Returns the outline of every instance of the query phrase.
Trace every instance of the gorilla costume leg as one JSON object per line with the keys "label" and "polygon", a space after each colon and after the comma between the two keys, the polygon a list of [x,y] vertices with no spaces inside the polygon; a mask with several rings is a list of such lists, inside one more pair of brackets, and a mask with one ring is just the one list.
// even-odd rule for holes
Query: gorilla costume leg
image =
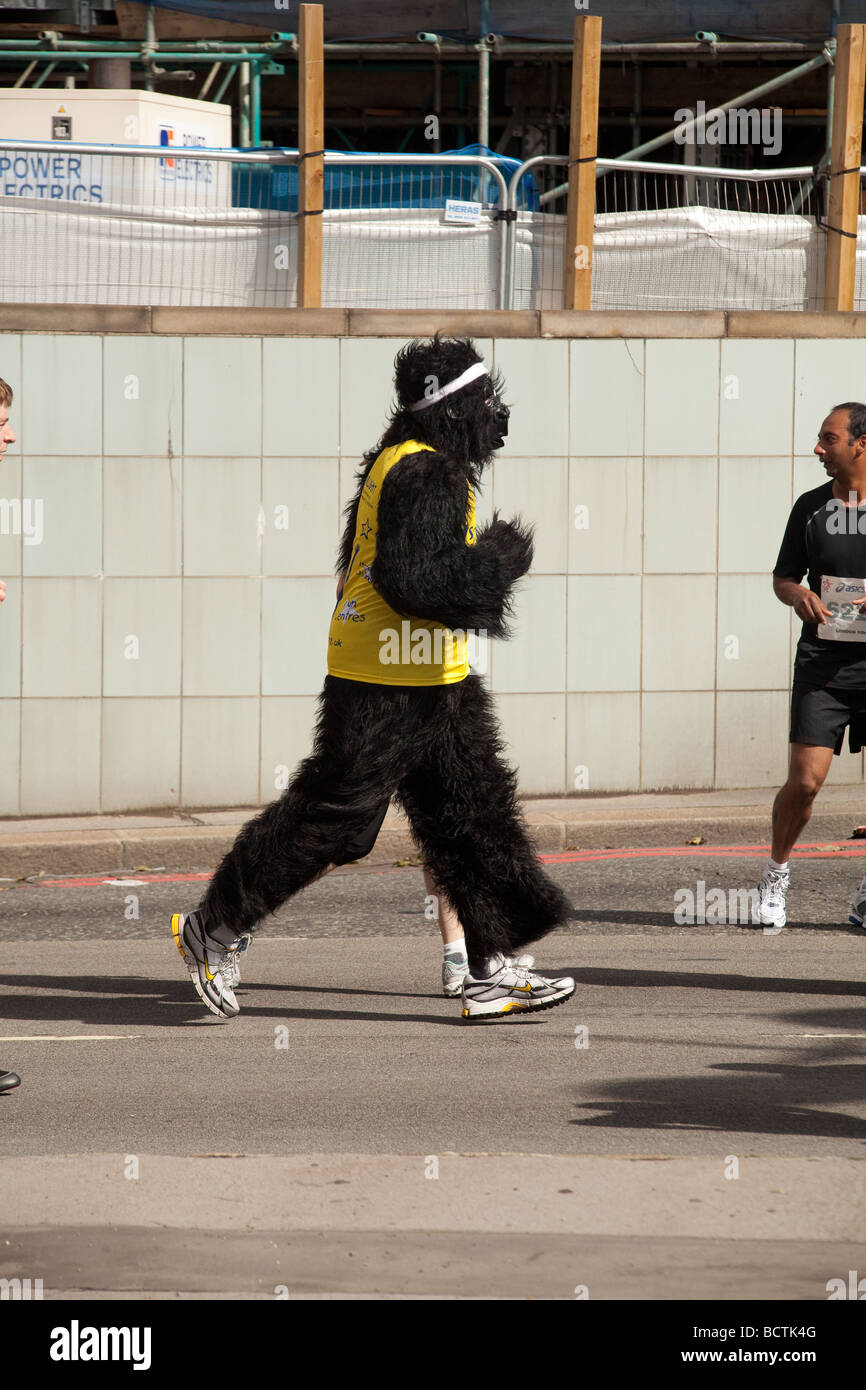
{"label": "gorilla costume leg", "polygon": [[444,708],[418,762],[402,781],[397,792],[430,871],[456,911],[463,925],[470,968],[474,975],[485,975],[488,960],[496,953],[512,955],[568,918],[571,907],[555,882],[544,871],[530,843],[517,806],[517,774],[505,762],[493,702],[478,675],[470,674],[463,682],[442,690]]}
{"label": "gorilla costume leg", "polygon": [[370,685],[326,677],[312,756],[302,762],[285,794],[244,827],[208,887],[200,908],[211,927],[224,924],[237,934],[254,929],[261,919],[322,874],[329,864],[354,857],[347,849],[367,837],[386,799],[396,792],[432,873],[464,925],[470,967],[480,972],[494,953],[512,954],[568,917],[569,905],[554,882],[544,872],[528,840],[516,804],[516,774],[504,763],[492,702],[478,676],[472,675],[455,685],[417,688]]}
{"label": "gorilla costume leg", "polygon": [[387,802],[404,770],[405,750],[400,732],[403,723],[399,688],[374,686],[327,676],[322,694],[312,754],[302,762],[283,795],[242,828],[231,850],[222,860],[200,905],[210,926],[225,925],[238,934],[254,929],[260,920],[321,875],[331,863],[341,863],[369,852],[376,837],[369,835],[371,824],[378,830]]}

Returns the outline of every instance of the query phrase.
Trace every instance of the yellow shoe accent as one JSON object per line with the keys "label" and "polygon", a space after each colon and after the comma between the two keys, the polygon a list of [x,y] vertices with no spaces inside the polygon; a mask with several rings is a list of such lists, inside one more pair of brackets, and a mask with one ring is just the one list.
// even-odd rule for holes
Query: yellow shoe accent
{"label": "yellow shoe accent", "polygon": [[504,1014],[514,1010],[521,1011],[526,1011],[529,1006],[520,1001],[507,1001],[499,1012]]}
{"label": "yellow shoe accent", "polygon": [[171,920],[171,927],[174,940],[183,959],[186,960],[186,956],[183,947],[180,932],[181,914],[173,914]]}

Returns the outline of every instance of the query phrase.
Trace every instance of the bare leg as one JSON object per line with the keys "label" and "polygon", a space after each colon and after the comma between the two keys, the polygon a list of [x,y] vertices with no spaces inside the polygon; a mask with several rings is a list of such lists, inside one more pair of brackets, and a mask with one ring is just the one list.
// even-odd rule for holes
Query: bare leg
{"label": "bare leg", "polygon": [[772,816],[772,857],[778,863],[785,863],[811,816],[813,803],[825,780],[834,755],[831,748],[792,742],[790,746],[789,778],[775,798]]}
{"label": "bare leg", "polygon": [[433,898],[437,911],[437,921],[442,937],[443,943],[447,944],[464,938],[464,930],[455,911],[425,866],[423,871],[426,891],[428,896]]}
{"label": "bare leg", "polygon": [[403,806],[424,863],[455,910],[464,931],[468,961],[475,978],[485,978],[490,960],[496,955],[513,956],[568,918],[572,908],[556,882],[545,872],[530,841],[517,802],[517,775],[505,760],[492,701],[478,676],[473,672],[462,683],[444,689],[436,739],[430,739],[418,752],[416,764],[398,783],[397,796]]}

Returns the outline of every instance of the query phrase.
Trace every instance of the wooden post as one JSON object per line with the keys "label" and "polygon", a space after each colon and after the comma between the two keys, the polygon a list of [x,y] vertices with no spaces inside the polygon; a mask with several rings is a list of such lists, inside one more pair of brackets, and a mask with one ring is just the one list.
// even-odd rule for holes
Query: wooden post
{"label": "wooden post", "polygon": [[599,86],[600,81],[602,20],[600,16],[575,16],[572,78],[566,235],[564,254],[564,309],[591,309],[593,234],[595,206]]}
{"label": "wooden post", "polygon": [[298,264],[297,307],[320,307],[322,290],[322,211],[324,196],[324,155],[309,153],[323,150],[324,134],[323,5],[305,3],[300,5],[299,48],[299,150],[300,156],[298,194]]}
{"label": "wooden post", "polygon": [[[864,78],[866,74],[866,24],[839,24],[836,35],[835,82],[830,170],[831,174],[826,239],[824,306],[826,310],[854,310],[857,222],[860,203],[860,168],[864,106]],[[856,171],[843,176],[837,172],[846,169]]]}

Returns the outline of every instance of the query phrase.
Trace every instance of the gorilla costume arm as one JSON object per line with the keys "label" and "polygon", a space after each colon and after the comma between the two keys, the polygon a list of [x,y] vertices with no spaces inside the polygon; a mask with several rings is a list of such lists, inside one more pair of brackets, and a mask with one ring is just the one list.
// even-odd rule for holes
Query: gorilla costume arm
{"label": "gorilla costume arm", "polygon": [[478,532],[475,546],[466,543],[468,489],[466,472],[452,458],[439,452],[425,451],[405,456],[388,472],[379,501],[375,559],[371,571],[373,585],[401,616],[435,620],[452,629],[486,630],[493,637],[508,637],[507,619],[512,616],[511,592],[516,581],[529,570],[533,555],[532,528],[516,521],[507,523],[495,513],[492,523]]}

